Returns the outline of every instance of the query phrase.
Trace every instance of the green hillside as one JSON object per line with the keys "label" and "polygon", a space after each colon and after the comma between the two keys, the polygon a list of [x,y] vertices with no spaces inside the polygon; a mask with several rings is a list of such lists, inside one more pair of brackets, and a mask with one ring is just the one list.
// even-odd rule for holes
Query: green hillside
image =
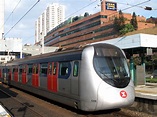
{"label": "green hillside", "polygon": [[124,35],[126,36],[136,34],[142,33],[147,34],[152,34],[157,35],[157,25],[156,27],[144,29],[131,32],[130,32]]}

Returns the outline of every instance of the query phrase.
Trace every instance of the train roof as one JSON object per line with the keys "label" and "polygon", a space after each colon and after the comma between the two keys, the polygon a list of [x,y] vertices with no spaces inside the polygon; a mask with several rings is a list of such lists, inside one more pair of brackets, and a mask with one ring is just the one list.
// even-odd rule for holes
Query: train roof
{"label": "train roof", "polygon": [[85,46],[78,46],[80,47],[66,48],[60,48],[58,49],[54,52],[47,53],[33,56],[29,56],[21,59],[17,59],[12,61],[10,61],[6,64],[21,62],[32,60],[34,60],[38,58],[41,59],[39,58],[43,59],[51,56],[64,55],[77,53],[81,53],[83,49]]}
{"label": "train roof", "polygon": [[[112,48],[115,47],[115,46],[109,44],[103,43],[92,43],[94,44],[83,45],[76,47],[64,48],[60,48],[55,51],[56,52],[52,52],[44,54],[43,54],[32,56],[27,57],[20,59],[14,60],[7,63],[8,65],[13,63],[17,63],[18,64],[23,63],[28,61],[32,61],[36,62],[37,58],[38,60],[40,59],[41,61],[41,58],[43,62],[45,58],[49,58],[58,56],[58,60],[60,56],[61,58],[62,56],[62,60],[63,58],[62,54],[63,55],[71,56],[68,58],[73,59],[71,58],[75,59],[78,58],[80,59],[81,54],[84,48],[88,47],[89,46],[93,46],[100,47],[104,46],[105,47],[110,47],[112,46]],[[66,60],[65,58],[64,60]],[[73,56],[75,57],[72,57]]]}

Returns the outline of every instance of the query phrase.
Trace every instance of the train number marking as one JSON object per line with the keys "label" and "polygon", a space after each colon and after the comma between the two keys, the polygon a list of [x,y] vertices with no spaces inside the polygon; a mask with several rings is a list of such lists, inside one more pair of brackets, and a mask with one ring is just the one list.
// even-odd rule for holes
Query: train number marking
{"label": "train number marking", "polygon": [[123,90],[121,92],[120,90],[120,95],[122,98],[126,98],[127,96],[127,92]]}

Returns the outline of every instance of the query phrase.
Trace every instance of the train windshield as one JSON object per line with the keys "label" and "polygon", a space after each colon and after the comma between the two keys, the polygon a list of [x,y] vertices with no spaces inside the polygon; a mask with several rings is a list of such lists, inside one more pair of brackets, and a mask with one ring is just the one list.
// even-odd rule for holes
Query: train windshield
{"label": "train windshield", "polygon": [[106,47],[108,48],[101,47],[97,47],[96,49],[95,47],[94,63],[94,67],[98,75],[107,83],[113,86],[118,88],[122,88],[126,87],[129,83],[130,79],[130,75],[128,67],[127,62],[123,54],[119,48],[113,47],[115,48],[111,47],[113,48]]}

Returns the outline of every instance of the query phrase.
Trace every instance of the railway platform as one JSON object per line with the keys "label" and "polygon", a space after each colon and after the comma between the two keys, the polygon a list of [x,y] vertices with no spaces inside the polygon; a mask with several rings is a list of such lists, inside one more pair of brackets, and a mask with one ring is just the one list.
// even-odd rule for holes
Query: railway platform
{"label": "railway platform", "polygon": [[143,112],[153,115],[157,115],[157,83],[146,83],[145,85],[141,85],[135,86],[135,96],[136,96],[134,104],[129,108],[137,111],[142,112]]}
{"label": "railway platform", "polygon": [[136,97],[138,97],[148,99],[157,100],[157,83],[146,83],[146,85],[139,85],[135,87],[135,93]]}

